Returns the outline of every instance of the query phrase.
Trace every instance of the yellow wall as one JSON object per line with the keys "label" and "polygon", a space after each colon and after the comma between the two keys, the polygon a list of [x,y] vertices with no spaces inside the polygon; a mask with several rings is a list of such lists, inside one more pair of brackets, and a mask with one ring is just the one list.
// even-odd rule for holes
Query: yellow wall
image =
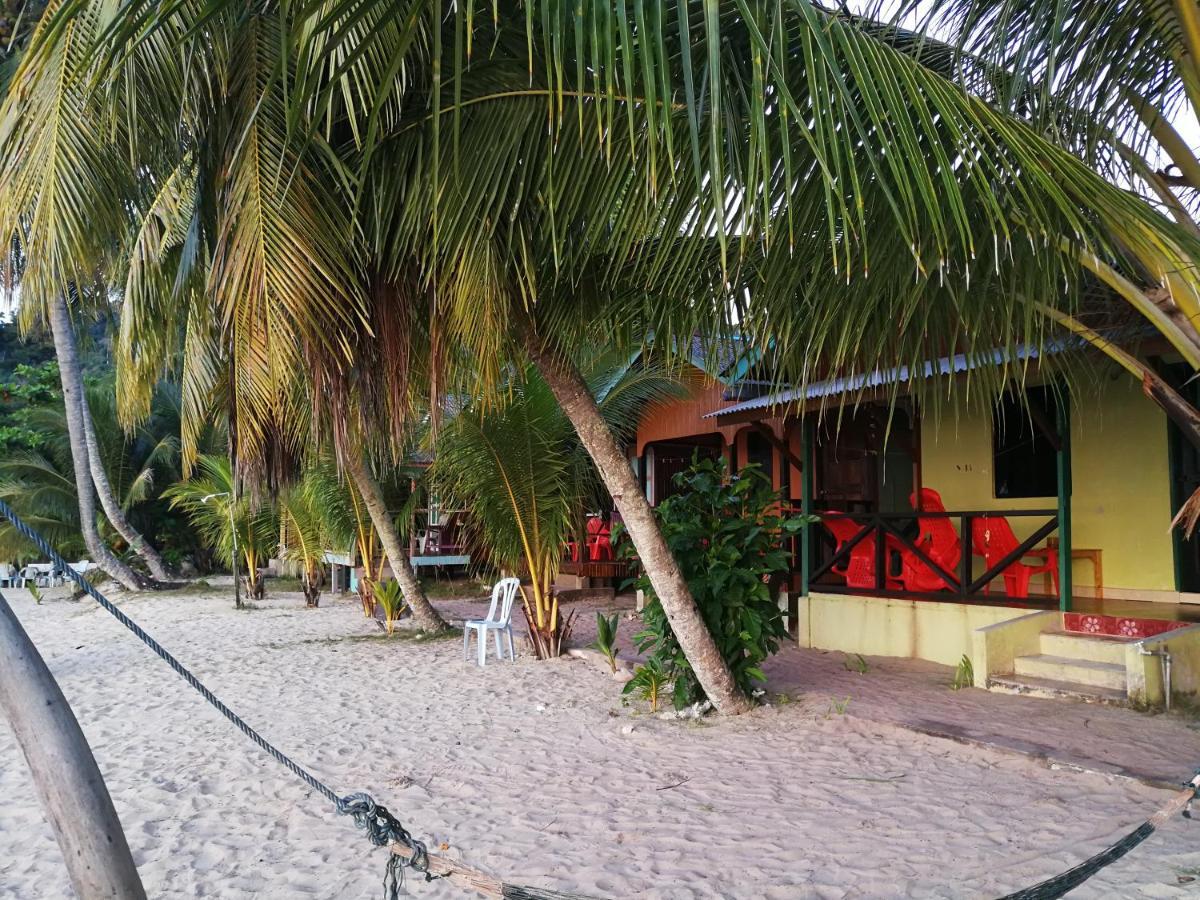
{"label": "yellow wall", "polygon": [[1160,657],[1140,654],[1139,647],[1156,652],[1169,652],[1171,659],[1171,693],[1174,702],[1183,702],[1193,707],[1200,701],[1200,625],[1169,632],[1125,647],[1130,700],[1136,704],[1159,705],[1164,701],[1164,685],[1162,661]]}
{"label": "yellow wall", "polygon": [[973,652],[973,633],[977,629],[1026,615],[1025,609],[967,603],[944,603],[933,601],[814,593],[807,598],[799,598],[799,646],[877,656],[917,658],[952,666],[957,665],[964,655],[971,656]]}
{"label": "yellow wall", "polygon": [[[1142,392],[1140,386],[1128,378],[1106,382],[1101,390],[1090,389],[1072,402],[1073,546],[1102,549],[1104,587],[1109,588],[1152,591],[1175,591],[1172,539],[1168,531],[1171,517],[1166,417]],[[922,422],[922,483],[939,491],[948,509],[1055,508],[1056,498],[997,500],[993,495],[991,412],[961,402],[957,408],[942,412],[940,423]],[[1088,593],[1093,581],[1090,563],[1076,560],[1072,573],[1077,593]],[[1013,518],[1009,520],[1019,538],[1029,534],[1042,520]],[[1033,589],[1041,590],[1039,578]]]}

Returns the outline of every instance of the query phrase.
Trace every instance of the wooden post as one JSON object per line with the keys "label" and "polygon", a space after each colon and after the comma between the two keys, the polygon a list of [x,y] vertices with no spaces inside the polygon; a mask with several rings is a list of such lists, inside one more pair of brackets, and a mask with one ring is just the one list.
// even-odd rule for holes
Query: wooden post
{"label": "wooden post", "polygon": [[1056,451],[1057,492],[1059,592],[1059,607],[1062,612],[1070,611],[1072,599],[1072,546],[1071,523],[1071,495],[1072,491],[1070,450],[1071,444],[1069,403],[1071,398],[1065,384],[1059,396],[1057,422],[1059,445]]}
{"label": "wooden post", "polygon": [[28,764],[38,794],[63,855],[74,892],[83,900],[143,900],[146,896],[113,803],[88,744],[57,683],[4,598],[0,594],[0,707],[8,718]]}
{"label": "wooden post", "polygon": [[[802,434],[802,461],[801,472],[802,490],[801,509],[804,516],[812,516],[812,495],[814,488],[814,482],[812,470],[813,462],[813,447],[814,425],[805,418],[801,420]],[[812,524],[806,525],[801,534],[801,596],[808,598],[810,590],[810,577],[812,569]]]}

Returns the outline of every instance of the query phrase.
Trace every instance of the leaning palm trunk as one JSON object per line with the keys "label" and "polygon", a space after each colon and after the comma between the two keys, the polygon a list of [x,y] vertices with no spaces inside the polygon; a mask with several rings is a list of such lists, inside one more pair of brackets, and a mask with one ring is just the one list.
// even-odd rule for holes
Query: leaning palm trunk
{"label": "leaning palm trunk", "polygon": [[679,643],[707,696],[722,714],[738,714],[750,708],[749,700],[737,686],[695,604],[687,584],[662,536],[652,510],[633,475],[631,467],[602,416],[586,383],[572,362],[537,336],[529,323],[525,323],[521,335],[525,350],[576,430],[583,446],[595,464],[621,516],[627,531]]}
{"label": "leaning palm trunk", "polygon": [[94,486],[89,469],[89,455],[82,401],[83,383],[71,321],[65,298],[61,294],[50,302],[49,317],[60,373],[65,413],[71,449],[80,518],[80,528],[86,545],[94,561],[108,574],[128,589],[140,590],[142,585],[136,573],[109,550],[103,543],[97,530]]}
{"label": "leaning palm trunk", "polygon": [[[351,451],[346,457],[345,465],[363,500],[392,569],[393,575],[399,584],[416,622],[424,631],[435,632],[446,630],[449,626],[430,603],[412,567],[396,529],[387,511],[381,490],[361,458]],[[370,560],[364,560],[364,565],[369,568]]]}
{"label": "leaning palm trunk", "polygon": [[159,553],[129,521],[116,497],[103,466],[93,420],[87,405],[86,392],[81,392],[80,399],[91,476],[105,516],[113,527],[129,545],[145,562],[153,578],[160,582],[170,581],[173,577]]}

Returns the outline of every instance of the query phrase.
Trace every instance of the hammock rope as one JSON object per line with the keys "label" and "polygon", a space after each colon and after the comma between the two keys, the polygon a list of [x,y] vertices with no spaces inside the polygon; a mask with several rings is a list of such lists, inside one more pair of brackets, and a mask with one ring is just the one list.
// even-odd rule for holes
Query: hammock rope
{"label": "hammock rope", "polygon": [[[331,803],[339,814],[350,816],[375,846],[392,848],[385,869],[383,885],[385,900],[398,900],[404,884],[404,869],[411,869],[428,881],[448,875],[451,868],[464,873],[474,871],[429,853],[425,844],[411,835],[391,813],[365,792],[340,796],[327,785],[276,747],[223,702],[194,674],[147,632],[70,565],[44,538],[21,519],[4,500],[0,499],[0,515],[8,519],[17,531],[33,543],[61,571],[152,651],[227,720],[261,749]],[[590,899],[582,896],[515,886],[497,882],[502,892],[499,896],[526,898],[533,900]],[[481,873],[474,874],[482,879],[494,881]]]}
{"label": "hammock rope", "polygon": [[1184,818],[1192,819],[1191,809],[1192,803],[1200,799],[1200,767],[1192,780],[1183,784],[1183,789],[1147,820],[1113,844],[1076,866],[1054,877],[1030,887],[1004,896],[999,900],[1054,900],[1063,896],[1104,868],[1124,856],[1143,842],[1174,815],[1181,813]]}
{"label": "hammock rope", "polygon": [[[460,886],[487,896],[509,900],[595,900],[587,895],[509,884],[451,859],[429,852],[426,845],[405,829],[398,819],[366,793],[338,794],[270,742],[215,695],[201,680],[60,556],[45,539],[22,520],[4,500],[0,499],[0,515],[9,520],[17,531],[33,543],[61,571],[160,658],[248,739],[331,803],[339,814],[350,816],[374,846],[390,848],[383,881],[385,900],[398,900],[403,889],[405,868],[418,873],[426,882],[445,877]],[[1138,846],[1170,818],[1180,813],[1190,820],[1192,803],[1200,799],[1200,768],[1193,779],[1152,817],[1117,842],[1069,870],[1029,888],[1006,895],[999,900],[1056,900]]]}

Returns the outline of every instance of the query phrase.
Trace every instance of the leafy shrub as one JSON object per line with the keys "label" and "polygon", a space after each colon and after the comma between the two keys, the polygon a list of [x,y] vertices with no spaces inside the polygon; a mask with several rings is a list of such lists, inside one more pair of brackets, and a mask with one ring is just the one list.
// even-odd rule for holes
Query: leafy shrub
{"label": "leafy shrub", "polygon": [[[788,571],[788,539],[806,526],[804,516],[782,516],[773,511],[779,500],[768,479],[755,464],[747,466],[731,479],[722,461],[704,459],[674,477],[674,482],[682,491],[664,501],[656,510],[664,537],[689,586],[704,621],[739,687],[749,695],[757,682],[766,681],[760,663],[777,650],[786,633],[782,614],[770,592],[770,577]],[[646,593],[647,603],[643,613],[644,630],[635,637],[639,651],[650,655],[673,682],[673,703],[679,710],[706,697],[673,632],[648,578],[642,575],[636,585]]]}
{"label": "leafy shrub", "polygon": [[646,663],[638,667],[633,678],[624,686],[623,694],[635,694],[650,704],[652,712],[657,712],[659,700],[663,692],[663,688],[669,683],[670,677],[664,669],[659,659],[651,657]]}
{"label": "leafy shrub", "polygon": [[843,661],[843,666],[847,671],[851,671],[860,674],[866,674],[869,670],[869,664],[861,654],[856,653],[847,657]]}
{"label": "leafy shrub", "polygon": [[619,652],[615,645],[619,621],[619,613],[615,613],[610,617],[606,617],[601,613],[597,611],[597,637],[590,647],[599,651],[608,661],[612,672],[616,674],[616,658]]}
{"label": "leafy shrub", "polygon": [[965,688],[974,686],[974,675],[972,662],[968,655],[964,654],[959,662],[955,672],[951,686],[952,690],[956,691]]}
{"label": "leafy shrub", "polygon": [[394,633],[395,625],[407,610],[402,591],[397,581],[393,579],[380,582],[373,582],[372,586],[374,598],[383,612],[386,632],[389,636]]}
{"label": "leafy shrub", "polygon": [[[98,567],[93,567],[84,573],[83,577],[92,587],[97,588],[112,580],[108,573]],[[70,583],[74,586],[71,598],[74,601],[80,600],[85,596],[87,596],[87,592],[73,582]]]}

